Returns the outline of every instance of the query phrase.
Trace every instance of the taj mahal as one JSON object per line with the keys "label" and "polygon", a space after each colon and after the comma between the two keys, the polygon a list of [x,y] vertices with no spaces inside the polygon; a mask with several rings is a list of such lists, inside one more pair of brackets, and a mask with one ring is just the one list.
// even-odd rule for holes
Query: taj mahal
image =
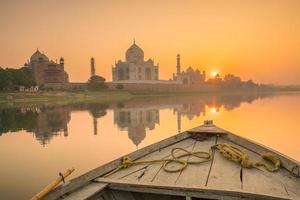
{"label": "taj mahal", "polygon": [[158,75],[159,67],[159,66],[154,64],[154,63],[153,59],[144,60],[144,53],[143,51],[134,41],[132,45],[128,48],[125,55],[126,59],[127,60],[123,61],[119,60],[112,69],[112,79],[114,82],[117,81],[131,81],[158,80],[159,74]]}
{"label": "taj mahal", "polygon": [[194,70],[191,66],[185,71],[181,71],[180,57],[179,53],[176,58],[176,74],[173,74],[173,78],[169,80],[159,80],[159,65],[154,63],[153,59],[144,60],[144,51],[138,46],[134,40],[132,45],[128,48],[125,54],[125,61],[118,60],[112,68],[112,81],[118,83],[152,83],[175,84],[193,85],[200,84],[204,84],[206,77],[205,70],[201,73],[198,69]]}

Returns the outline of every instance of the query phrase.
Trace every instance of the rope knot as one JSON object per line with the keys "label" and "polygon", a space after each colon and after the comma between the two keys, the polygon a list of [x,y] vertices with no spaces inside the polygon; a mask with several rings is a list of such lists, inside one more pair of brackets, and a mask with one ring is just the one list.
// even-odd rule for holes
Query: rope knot
{"label": "rope knot", "polygon": [[127,168],[131,166],[131,164],[132,166],[134,162],[128,157],[123,157],[122,160],[122,165],[121,163],[122,168]]}

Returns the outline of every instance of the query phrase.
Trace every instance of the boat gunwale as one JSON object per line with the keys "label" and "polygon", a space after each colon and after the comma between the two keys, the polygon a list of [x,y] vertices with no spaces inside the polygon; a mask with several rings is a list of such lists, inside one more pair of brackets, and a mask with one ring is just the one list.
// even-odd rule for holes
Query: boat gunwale
{"label": "boat gunwale", "polygon": [[286,198],[289,196],[284,196],[272,195],[261,193],[255,193],[247,191],[240,189],[228,190],[230,189],[218,189],[210,187],[200,187],[172,185],[159,185],[152,183],[133,183],[129,181],[111,179],[109,178],[98,178],[96,182],[99,183],[108,184],[106,190],[116,190],[132,192],[151,193],[171,195],[180,196],[189,196],[199,198],[220,199],[220,197],[233,197],[251,199],[279,200],[285,199],[288,200],[294,199],[292,197]]}

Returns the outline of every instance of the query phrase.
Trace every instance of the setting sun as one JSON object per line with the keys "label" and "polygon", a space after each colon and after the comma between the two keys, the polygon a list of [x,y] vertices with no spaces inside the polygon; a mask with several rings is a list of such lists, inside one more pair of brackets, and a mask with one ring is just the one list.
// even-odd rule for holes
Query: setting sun
{"label": "setting sun", "polygon": [[211,74],[212,77],[217,77],[215,76],[219,73],[216,71],[212,71]]}

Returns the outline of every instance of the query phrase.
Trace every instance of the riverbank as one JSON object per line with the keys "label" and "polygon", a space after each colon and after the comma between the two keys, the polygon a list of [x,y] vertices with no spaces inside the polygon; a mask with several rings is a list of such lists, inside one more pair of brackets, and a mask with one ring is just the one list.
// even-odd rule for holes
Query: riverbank
{"label": "riverbank", "polygon": [[[0,92],[0,107],[17,107],[25,105],[62,105],[74,103],[79,103],[83,102],[88,103],[101,103],[120,102],[129,100],[133,98],[163,97],[164,96],[182,96],[205,95],[257,95],[261,96],[273,94],[288,93],[286,92],[272,92],[238,91],[230,91],[208,92],[171,92],[167,93],[159,92],[140,92],[118,91],[81,91],[79,92],[40,92],[36,93],[8,92]],[[287,92],[290,93],[295,93],[293,92]]]}
{"label": "riverbank", "polygon": [[83,91],[81,92],[43,92],[33,93],[11,92],[0,92],[0,107],[12,106],[33,105],[37,105],[41,104],[46,105],[56,105],[73,103],[88,102],[97,102],[102,103],[114,101],[121,101],[128,100],[134,96],[128,92],[122,91],[99,91],[95,92],[87,91]]}

